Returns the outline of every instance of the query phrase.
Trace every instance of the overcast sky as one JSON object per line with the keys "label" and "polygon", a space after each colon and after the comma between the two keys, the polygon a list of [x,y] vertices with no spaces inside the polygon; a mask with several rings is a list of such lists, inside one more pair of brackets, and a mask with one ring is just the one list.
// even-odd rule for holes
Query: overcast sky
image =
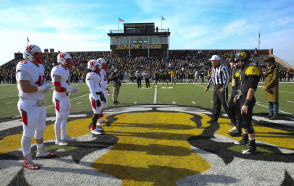
{"label": "overcast sky", "polygon": [[[118,28],[118,17],[129,23],[154,22],[156,26],[161,27],[161,15],[167,20],[162,21],[163,28],[169,28],[171,33],[170,40],[170,49],[253,49],[258,47],[258,37],[260,32],[261,36],[260,49],[273,49],[275,55],[290,64],[294,67],[294,0],[288,0],[220,0],[185,0],[180,1],[172,0],[87,0],[80,1],[68,0],[45,0],[39,1],[25,0],[0,0],[0,65],[14,58],[14,52],[23,51],[28,37],[31,44],[38,44],[42,49],[53,48],[57,51],[93,51],[110,49],[110,42],[107,33]],[[119,23],[120,29],[123,27],[123,23]]]}

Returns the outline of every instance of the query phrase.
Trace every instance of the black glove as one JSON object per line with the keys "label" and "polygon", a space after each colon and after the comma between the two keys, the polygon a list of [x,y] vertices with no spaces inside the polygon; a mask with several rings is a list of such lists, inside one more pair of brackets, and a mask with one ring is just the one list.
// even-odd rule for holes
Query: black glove
{"label": "black glove", "polygon": [[96,106],[99,107],[101,106],[101,104],[100,100],[96,100]]}

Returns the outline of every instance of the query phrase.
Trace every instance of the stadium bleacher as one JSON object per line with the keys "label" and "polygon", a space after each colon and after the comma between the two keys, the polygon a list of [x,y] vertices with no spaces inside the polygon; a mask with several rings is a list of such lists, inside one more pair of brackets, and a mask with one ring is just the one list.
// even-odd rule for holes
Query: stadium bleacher
{"label": "stadium bleacher", "polygon": [[[196,70],[202,71],[207,77],[211,66],[208,60],[212,55],[216,54],[221,56],[221,62],[229,67],[228,59],[234,54],[236,50],[170,50],[168,59],[159,56],[143,57],[145,56],[126,57],[114,56],[110,58],[110,51],[89,51],[69,52],[73,59],[74,65],[71,71],[71,82],[83,82],[83,77],[87,62],[91,59],[96,59],[99,57],[105,58],[108,62],[108,68],[110,72],[116,66],[120,67],[125,74],[125,79],[129,79],[130,74],[138,69],[151,71],[150,72],[152,80],[155,72],[160,72],[165,69],[174,69],[178,73],[183,73],[184,75],[183,79],[194,78],[189,76],[193,71],[193,75]],[[280,71],[280,81],[289,81],[293,80],[293,67],[272,54],[272,49],[268,50],[256,50],[250,50],[252,57],[251,62],[255,64],[264,72],[266,67],[265,63],[263,59],[269,56],[274,56]],[[22,60],[21,53],[16,53],[15,58],[2,65],[0,68],[0,83],[4,83],[11,84],[15,83],[15,68],[17,63]],[[53,67],[57,65],[56,58],[59,52],[44,52],[44,57],[45,75],[47,80],[50,80],[50,72]]]}

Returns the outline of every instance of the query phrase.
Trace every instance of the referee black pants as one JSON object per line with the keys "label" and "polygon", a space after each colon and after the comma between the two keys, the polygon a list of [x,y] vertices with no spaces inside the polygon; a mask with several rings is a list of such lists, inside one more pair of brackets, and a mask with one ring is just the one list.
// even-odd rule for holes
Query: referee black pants
{"label": "referee black pants", "polygon": [[137,82],[138,88],[141,88],[141,78],[137,78]]}
{"label": "referee black pants", "polygon": [[214,89],[213,100],[213,113],[211,119],[212,121],[217,122],[221,111],[221,106],[222,104],[225,111],[228,114],[229,118],[231,114],[230,114],[227,101],[228,95],[228,87],[227,89],[226,87],[224,92],[220,92],[220,89],[224,87],[221,85],[215,85]]}

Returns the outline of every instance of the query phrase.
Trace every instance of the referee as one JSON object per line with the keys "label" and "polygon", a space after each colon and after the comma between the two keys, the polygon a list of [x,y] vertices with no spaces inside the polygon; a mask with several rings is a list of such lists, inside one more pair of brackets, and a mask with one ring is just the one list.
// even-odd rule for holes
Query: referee
{"label": "referee", "polygon": [[228,85],[230,81],[230,76],[227,67],[221,64],[220,63],[220,57],[217,55],[213,55],[210,60],[212,64],[211,77],[207,86],[204,91],[207,92],[209,88],[210,88],[212,84],[214,85],[213,104],[213,113],[211,117],[211,120],[206,123],[217,123],[220,113],[222,104],[224,108],[229,117],[230,117],[227,100],[228,96]]}

